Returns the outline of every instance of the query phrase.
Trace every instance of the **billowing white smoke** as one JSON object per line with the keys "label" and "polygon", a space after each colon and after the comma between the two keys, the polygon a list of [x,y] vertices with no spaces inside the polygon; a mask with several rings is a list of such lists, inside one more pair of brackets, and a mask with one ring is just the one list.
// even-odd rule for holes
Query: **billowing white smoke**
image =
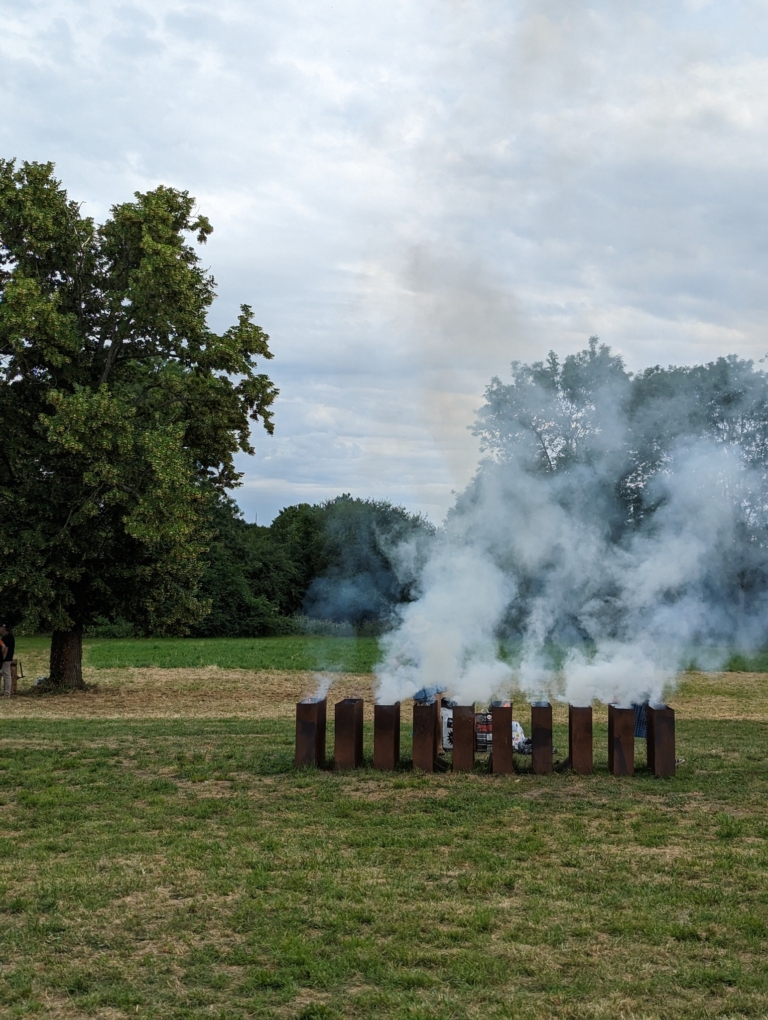
{"label": "billowing white smoke", "polygon": [[[460,703],[483,702],[518,686],[532,701],[558,694],[573,704],[589,704],[593,699],[624,704],[649,699],[656,704],[687,656],[713,654],[739,638],[743,645],[763,637],[762,613],[740,619],[734,603],[723,595],[725,572],[744,518],[744,507],[758,499],[763,479],[745,467],[739,453],[709,439],[673,449],[669,468],[650,483],[657,510],[617,542],[604,509],[607,471],[582,464],[556,474],[535,473],[525,461],[484,462],[469,490],[463,494],[436,544],[421,578],[419,599],[401,608],[397,628],[384,639],[384,660],[378,671],[378,701],[386,703],[407,697],[423,686],[447,686]],[[514,671],[499,657],[500,637],[514,633],[517,662]],[[559,678],[552,672],[552,641],[568,650]]]}
{"label": "billowing white smoke", "polygon": [[378,671],[377,701],[388,704],[410,697],[422,687],[443,687],[448,679],[454,697],[470,700],[488,698],[499,688],[509,684],[511,671],[497,656],[498,644],[496,633],[514,591],[512,580],[478,548],[441,539],[436,545],[423,573],[421,599],[401,607],[398,627],[383,638],[385,661]]}

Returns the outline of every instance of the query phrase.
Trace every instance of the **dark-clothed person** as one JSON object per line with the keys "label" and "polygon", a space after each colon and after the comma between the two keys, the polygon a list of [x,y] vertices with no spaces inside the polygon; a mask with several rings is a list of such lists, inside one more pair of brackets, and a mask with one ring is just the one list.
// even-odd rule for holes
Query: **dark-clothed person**
{"label": "dark-clothed person", "polygon": [[10,697],[12,689],[12,670],[11,663],[15,654],[15,639],[8,626],[3,623],[0,627],[0,637],[1,641],[0,652],[2,655],[2,663],[0,670],[2,674],[3,688],[3,696]]}

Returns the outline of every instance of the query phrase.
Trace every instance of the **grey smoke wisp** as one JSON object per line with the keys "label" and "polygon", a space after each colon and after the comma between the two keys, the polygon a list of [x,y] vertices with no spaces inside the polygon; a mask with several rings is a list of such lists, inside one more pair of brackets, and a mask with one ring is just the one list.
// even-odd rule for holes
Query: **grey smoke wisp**
{"label": "grey smoke wisp", "polygon": [[459,701],[485,701],[517,686],[533,701],[556,694],[572,703],[662,701],[663,691],[692,654],[700,663],[715,665],[727,651],[755,649],[765,641],[764,611],[768,597],[768,495],[765,488],[768,453],[768,389],[765,375],[737,357],[687,369],[652,369],[632,377],[619,358],[593,337],[587,349],[562,361],[552,355],[546,363],[514,366],[510,385],[493,379],[475,427],[486,453],[469,487],[457,499],[420,578],[416,600],[399,608],[395,627],[385,638],[383,661],[378,670],[378,699],[385,702],[405,698],[420,686],[444,682]]}

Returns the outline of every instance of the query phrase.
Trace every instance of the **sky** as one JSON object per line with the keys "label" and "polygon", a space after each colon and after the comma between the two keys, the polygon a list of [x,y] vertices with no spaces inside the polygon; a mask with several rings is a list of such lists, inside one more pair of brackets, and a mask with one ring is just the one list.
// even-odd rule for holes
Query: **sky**
{"label": "sky", "polygon": [[341,0],[136,0],[0,0],[0,156],[56,162],[59,179],[88,214],[103,220],[111,205],[162,183],[190,191],[215,228],[202,256],[219,284],[210,324],[223,331],[247,302],[272,340],[268,372],[280,388],[273,437],[254,429],[255,456],[239,458],[244,484],[233,493],[248,520],[267,524],[283,506],[341,494],[386,499],[439,521],[473,474],[479,451],[469,428],[491,376],[509,377],[509,363],[578,351],[593,333],[623,355],[629,368],[696,363],[731,353],[759,360],[767,354],[768,257],[765,205],[768,157],[768,0],[649,0],[576,3],[572,0],[392,0],[380,5]]}

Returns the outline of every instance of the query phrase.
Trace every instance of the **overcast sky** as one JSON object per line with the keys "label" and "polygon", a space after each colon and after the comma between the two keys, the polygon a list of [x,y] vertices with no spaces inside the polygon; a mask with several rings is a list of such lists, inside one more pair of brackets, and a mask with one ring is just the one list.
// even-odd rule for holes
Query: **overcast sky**
{"label": "overcast sky", "polygon": [[515,0],[334,0],[138,0],[0,0],[0,155],[55,162],[64,185],[99,220],[113,203],[162,183],[190,190],[216,229],[202,255],[219,283],[211,324],[223,330],[246,301],[273,341],[269,372],[280,387],[274,438],[256,432],[257,456],[243,459],[244,485],[235,494],[248,519],[267,523],[284,504],[328,498],[342,492],[388,499],[439,520],[475,467],[478,449],[468,430],[491,375],[509,376],[509,363],[579,350],[593,333],[623,354],[630,368],[702,361],[730,352],[757,359],[767,354],[768,257],[765,216],[768,150],[768,2]]}

